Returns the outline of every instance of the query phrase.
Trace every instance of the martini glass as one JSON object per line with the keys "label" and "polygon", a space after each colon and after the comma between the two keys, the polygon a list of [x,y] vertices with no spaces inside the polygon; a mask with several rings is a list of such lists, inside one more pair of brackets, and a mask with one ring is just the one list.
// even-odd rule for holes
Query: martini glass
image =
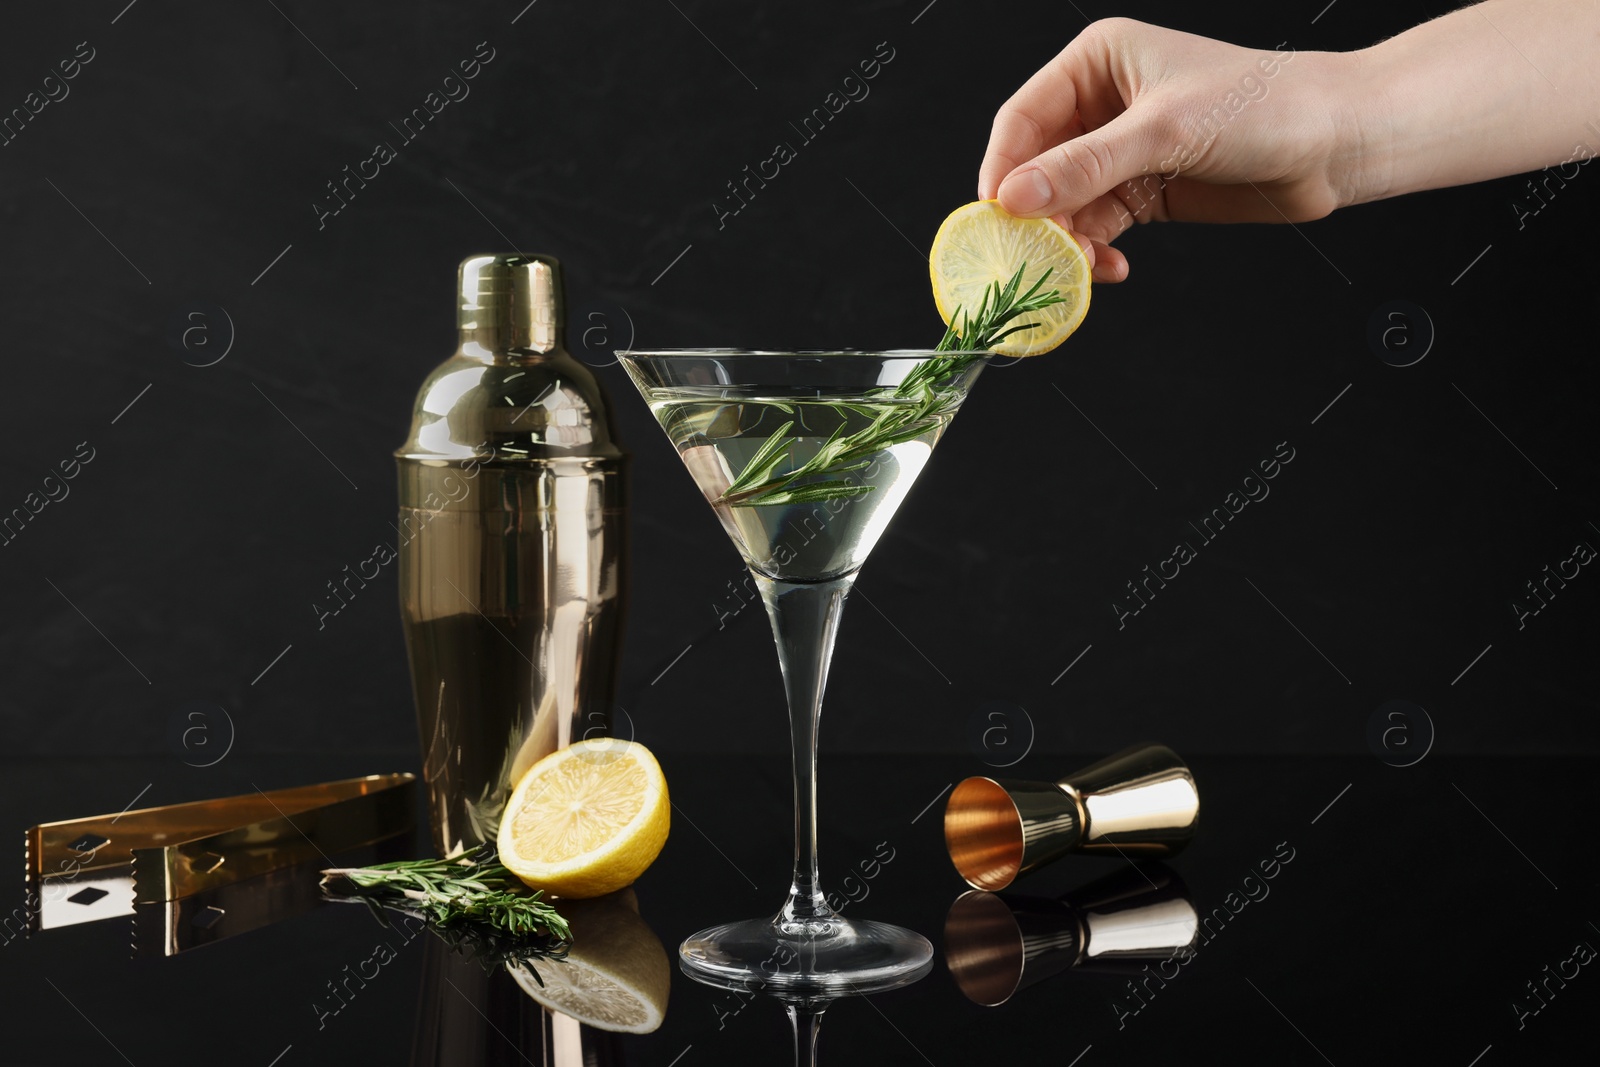
{"label": "martini glass", "polygon": [[[789,707],[794,787],[795,855],[792,885],[777,915],[721,925],[695,933],[680,948],[681,965],[693,978],[806,994],[866,992],[913,980],[931,964],[932,946],[921,935],[895,926],[840,916],[827,902],[819,882],[816,833],[816,756],[819,715],[840,614],[857,573],[905,497],[986,361],[987,353],[910,350],[879,352],[772,352],[706,349],[618,352],[623,364],[747,564],[763,599],[775,638]],[[767,472],[751,480],[751,467]]]}

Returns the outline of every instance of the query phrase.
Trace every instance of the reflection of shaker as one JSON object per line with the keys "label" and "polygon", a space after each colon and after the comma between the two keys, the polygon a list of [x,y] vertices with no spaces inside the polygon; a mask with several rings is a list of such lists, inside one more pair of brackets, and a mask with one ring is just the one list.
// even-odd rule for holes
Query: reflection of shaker
{"label": "reflection of shaker", "polygon": [[504,941],[471,958],[437,938],[427,938],[422,989],[414,1031],[412,1067],[501,1067],[515,1064],[536,1067],[618,1067],[627,1062],[621,1033],[652,1033],[665,1018],[672,971],[665,946],[638,912],[638,901],[631,888],[599,898],[560,901],[557,906],[573,932],[566,959],[516,962],[494,955],[512,944]]}
{"label": "reflection of shaker", "polygon": [[621,622],[624,560],[624,456],[612,436],[605,396],[591,373],[564,350],[559,263],[548,256],[500,255],[468,257],[460,266],[458,296],[459,349],[429,375],[418,394],[408,439],[399,450],[399,574],[401,605],[416,698],[435,844],[444,856],[493,838],[511,784],[537,759],[578,739],[608,733]]}
{"label": "reflection of shaker", "polygon": [[[413,1032],[410,1067],[616,1067],[626,1062],[619,1036],[586,1026],[569,1016],[547,1010],[528,997],[505,967],[466,957],[432,936],[424,948],[423,975]],[[548,974],[562,963],[542,962],[535,965]]]}

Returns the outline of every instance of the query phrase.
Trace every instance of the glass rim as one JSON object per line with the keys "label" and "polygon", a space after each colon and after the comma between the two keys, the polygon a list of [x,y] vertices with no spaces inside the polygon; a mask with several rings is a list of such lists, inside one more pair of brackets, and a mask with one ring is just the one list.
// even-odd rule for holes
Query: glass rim
{"label": "glass rim", "polygon": [[734,359],[757,358],[877,358],[930,359],[943,357],[970,356],[993,357],[996,353],[989,350],[942,350],[913,348],[882,350],[825,349],[772,350],[729,348],[658,348],[654,349],[619,349],[613,354],[618,358],[647,360],[681,358],[729,358]]}

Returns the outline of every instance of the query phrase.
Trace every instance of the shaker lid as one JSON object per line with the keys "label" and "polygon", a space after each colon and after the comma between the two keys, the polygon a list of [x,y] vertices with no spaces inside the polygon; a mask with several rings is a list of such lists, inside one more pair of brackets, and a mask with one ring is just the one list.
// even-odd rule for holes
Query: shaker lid
{"label": "shaker lid", "polygon": [[562,287],[559,261],[551,255],[519,254],[472,255],[461,262],[458,274],[458,328],[476,333],[476,339],[492,350],[519,348],[547,352],[559,346],[562,304]]}
{"label": "shaker lid", "polygon": [[430,372],[417,392],[407,437],[395,454],[398,459],[419,461],[485,459],[538,462],[547,459],[617,460],[625,456],[612,434],[609,401],[592,371],[564,350],[562,334],[563,287],[559,262],[553,255],[479,254],[461,261],[458,271],[457,310],[460,333],[458,349]]}

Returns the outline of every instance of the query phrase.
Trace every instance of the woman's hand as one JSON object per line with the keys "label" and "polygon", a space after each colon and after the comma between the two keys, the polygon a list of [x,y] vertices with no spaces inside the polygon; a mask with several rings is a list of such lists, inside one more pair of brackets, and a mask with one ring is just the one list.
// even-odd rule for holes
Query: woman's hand
{"label": "woman's hand", "polygon": [[1354,124],[1340,103],[1359,75],[1360,53],[1297,53],[1290,49],[1248,49],[1119,17],[1093,23],[1009,99],[995,118],[979,181],[979,199],[998,198],[1005,209],[1021,217],[1055,216],[1087,242],[1097,281],[1118,282],[1128,275],[1127,259],[1109,244],[1135,223],[1159,220],[1215,222],[1298,222],[1322,217],[1349,200],[1336,164],[1352,155]]}

